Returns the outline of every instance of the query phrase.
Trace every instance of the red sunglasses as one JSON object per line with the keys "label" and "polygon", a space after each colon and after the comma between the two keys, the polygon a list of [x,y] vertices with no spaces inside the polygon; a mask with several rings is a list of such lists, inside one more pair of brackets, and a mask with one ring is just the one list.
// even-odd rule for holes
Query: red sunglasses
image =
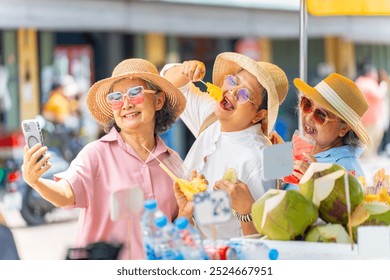
{"label": "red sunglasses", "polygon": [[316,123],[320,125],[324,125],[329,121],[336,121],[336,119],[332,118],[329,117],[329,113],[325,110],[317,108],[315,108],[312,101],[308,98],[304,96],[302,96],[300,102],[300,107],[303,113],[309,114],[310,112],[314,111],[313,115],[313,119]]}

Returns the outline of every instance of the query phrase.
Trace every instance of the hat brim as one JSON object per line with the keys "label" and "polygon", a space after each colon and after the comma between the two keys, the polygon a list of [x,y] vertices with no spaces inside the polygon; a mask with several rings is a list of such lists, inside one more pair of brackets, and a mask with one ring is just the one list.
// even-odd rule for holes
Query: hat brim
{"label": "hat brim", "polygon": [[236,73],[241,69],[244,69],[250,73],[257,78],[258,82],[267,90],[268,96],[268,119],[267,136],[271,132],[276,122],[279,110],[279,100],[277,92],[276,87],[272,78],[267,71],[260,66],[257,62],[250,58],[244,55],[238,53],[230,52],[225,52],[218,55],[215,61],[213,69],[213,83],[221,88],[224,79],[226,75]]}
{"label": "hat brim", "polygon": [[91,116],[99,123],[104,126],[111,120],[114,118],[111,105],[107,102],[106,97],[113,82],[119,79],[126,78],[139,78],[150,82],[160,88],[166,94],[167,102],[169,102],[174,110],[174,115],[176,120],[184,110],[186,105],[186,99],[182,93],[171,83],[162,77],[156,74],[145,72],[129,72],[122,75],[120,75],[103,79],[95,83],[90,89],[86,97],[86,103]]}
{"label": "hat brim", "polygon": [[331,105],[322,95],[318,90],[312,87],[302,80],[298,78],[294,78],[293,82],[296,88],[303,94],[322,106],[323,108],[332,113],[347,123],[350,127],[357,135],[362,142],[367,146],[371,146],[371,142],[369,137],[361,121],[354,125]]}

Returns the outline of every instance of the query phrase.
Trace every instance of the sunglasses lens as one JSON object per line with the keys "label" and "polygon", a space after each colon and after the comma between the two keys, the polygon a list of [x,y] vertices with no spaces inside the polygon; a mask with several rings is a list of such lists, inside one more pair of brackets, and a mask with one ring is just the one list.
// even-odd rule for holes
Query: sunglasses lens
{"label": "sunglasses lens", "polygon": [[143,88],[142,86],[138,86],[136,87],[130,88],[127,93],[127,94],[129,98],[133,98],[139,96],[141,94],[143,94]]}
{"label": "sunglasses lens", "polygon": [[[315,109],[313,114],[313,118],[316,123],[320,125],[323,125],[329,117],[327,112],[323,110],[316,108],[318,109]],[[310,99],[306,97],[302,97],[301,100],[300,104],[301,110],[305,113],[310,113],[313,109],[313,105]]]}
{"label": "sunglasses lens", "polygon": [[135,104],[135,105],[143,103],[145,99],[144,90],[142,86],[138,86],[136,87],[130,88],[127,93],[128,98],[129,98],[131,103]]}
{"label": "sunglasses lens", "polygon": [[303,97],[301,98],[301,102],[300,106],[304,113],[308,113],[311,112],[312,108],[312,104],[310,100],[311,99],[305,98],[307,97]]}
{"label": "sunglasses lens", "polygon": [[314,116],[313,117],[316,122],[321,125],[324,124],[328,117],[326,112],[322,110],[318,109],[317,108],[314,112]]}
{"label": "sunglasses lens", "polygon": [[230,90],[231,90],[237,85],[236,82],[235,77],[231,75],[227,75],[225,78],[223,85],[225,89]]}
{"label": "sunglasses lens", "polygon": [[124,101],[123,100],[122,93],[118,92],[114,92],[107,95],[107,101],[112,104],[112,103],[116,103]]}
{"label": "sunglasses lens", "polygon": [[237,101],[241,103],[244,103],[248,101],[250,97],[249,91],[248,90],[244,88],[240,88],[237,92]]}

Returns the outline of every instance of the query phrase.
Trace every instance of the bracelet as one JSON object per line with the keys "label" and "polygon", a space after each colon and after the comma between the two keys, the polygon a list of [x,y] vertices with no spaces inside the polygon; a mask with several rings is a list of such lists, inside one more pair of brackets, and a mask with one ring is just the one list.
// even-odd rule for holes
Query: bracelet
{"label": "bracelet", "polygon": [[252,213],[243,214],[239,214],[237,211],[235,214],[237,218],[240,222],[251,222],[252,220]]}

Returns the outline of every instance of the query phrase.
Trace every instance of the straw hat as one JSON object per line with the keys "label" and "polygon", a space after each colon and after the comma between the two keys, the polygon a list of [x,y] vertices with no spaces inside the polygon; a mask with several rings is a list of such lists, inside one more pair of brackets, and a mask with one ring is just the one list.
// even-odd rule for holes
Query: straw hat
{"label": "straw hat", "polygon": [[94,84],[93,85],[88,92],[86,98],[86,103],[89,111],[93,118],[102,125],[106,125],[109,120],[113,119],[113,114],[111,105],[107,102],[106,97],[112,83],[119,79],[126,77],[131,78],[139,78],[150,82],[158,87],[166,94],[167,100],[175,111],[174,112],[175,117],[178,118],[185,108],[186,100],[182,93],[172,84],[167,80],[159,75],[158,71],[154,65],[147,60],[136,58],[131,58],[123,61],[118,64],[113,71],[111,77],[99,81]]}
{"label": "straw hat", "polygon": [[321,82],[314,87],[312,87],[300,79],[294,79],[294,85],[306,96],[310,98],[319,104],[324,108],[337,116],[346,122],[357,135],[362,142],[368,146],[372,145],[370,139],[361,121],[361,118],[368,108],[368,105],[363,95],[355,83],[351,80],[343,76],[336,73],[332,73]]}
{"label": "straw hat", "polygon": [[216,85],[221,87],[224,79],[226,75],[237,73],[240,69],[244,69],[256,77],[260,84],[267,90],[268,96],[268,125],[267,134],[270,134],[275,124],[279,110],[279,106],[284,100],[288,91],[288,80],[283,70],[273,64],[259,61],[257,62],[246,56],[238,53],[228,52],[218,54],[213,69],[213,83]]}

